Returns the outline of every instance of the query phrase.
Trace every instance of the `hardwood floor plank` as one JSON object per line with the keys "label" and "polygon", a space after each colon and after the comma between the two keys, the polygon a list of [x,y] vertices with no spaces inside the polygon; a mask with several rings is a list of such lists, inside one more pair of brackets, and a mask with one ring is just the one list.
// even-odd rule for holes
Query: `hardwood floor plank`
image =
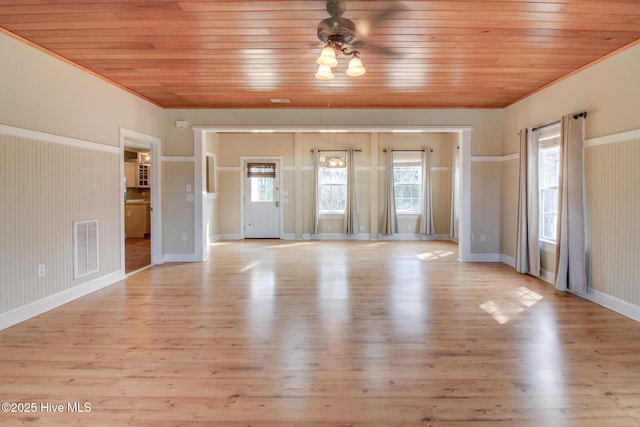
{"label": "hardwood floor plank", "polygon": [[639,426],[640,414],[640,324],[573,295],[556,292],[552,286],[500,264],[458,263],[456,246],[446,242],[288,242],[268,240],[244,241],[212,244],[207,263],[165,264],[144,270],[123,281],[0,332],[0,393],[1,401],[44,404],[90,403],[91,412],[0,413],[0,424],[80,425],[369,426],[394,425],[437,426]]}

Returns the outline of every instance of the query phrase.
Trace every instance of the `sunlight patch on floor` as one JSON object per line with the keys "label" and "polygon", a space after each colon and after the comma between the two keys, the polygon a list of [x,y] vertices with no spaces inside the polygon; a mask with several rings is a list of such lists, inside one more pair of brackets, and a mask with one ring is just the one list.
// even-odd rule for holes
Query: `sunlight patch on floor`
{"label": "sunlight patch on floor", "polygon": [[386,242],[374,242],[366,245],[370,247],[374,247],[385,246],[389,244]]}
{"label": "sunlight patch on floor", "polygon": [[506,296],[495,301],[489,300],[480,305],[480,308],[492,316],[499,324],[504,324],[515,318],[518,314],[533,306],[539,301],[543,299],[543,296],[525,287],[522,287],[508,292]]}
{"label": "sunlight patch on floor", "polygon": [[239,271],[241,273],[245,272],[259,265],[261,263],[259,262],[253,262],[255,263],[248,264]]}
{"label": "sunlight patch on floor", "polygon": [[436,250],[437,251],[430,252],[426,252],[419,254],[416,255],[417,258],[423,260],[433,260],[437,259],[446,258],[456,254],[452,251]]}
{"label": "sunlight patch on floor", "polygon": [[314,244],[314,242],[294,242],[296,243],[282,244],[281,244],[266,246],[266,248],[289,248],[293,247],[304,246]]}

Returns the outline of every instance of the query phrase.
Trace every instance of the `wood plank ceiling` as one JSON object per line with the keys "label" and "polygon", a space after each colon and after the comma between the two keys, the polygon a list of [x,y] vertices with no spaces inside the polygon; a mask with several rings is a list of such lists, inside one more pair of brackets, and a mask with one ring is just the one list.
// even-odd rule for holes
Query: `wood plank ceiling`
{"label": "wood plank ceiling", "polygon": [[[501,108],[609,54],[640,39],[640,0],[413,0],[391,1],[348,0],[345,16],[358,24],[359,38],[367,42],[359,50],[367,72],[359,78],[344,75],[348,58],[341,55],[333,81],[316,80],[316,60],[324,44],[315,36],[318,22],[328,17],[325,0],[262,1],[154,0],[0,0],[0,27],[97,74],[158,105],[173,108]],[[271,98],[288,99],[289,104],[272,104]]]}

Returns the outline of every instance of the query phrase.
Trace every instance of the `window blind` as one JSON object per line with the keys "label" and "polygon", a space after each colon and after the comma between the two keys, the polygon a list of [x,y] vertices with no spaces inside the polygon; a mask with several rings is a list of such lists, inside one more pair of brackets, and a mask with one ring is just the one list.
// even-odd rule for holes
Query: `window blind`
{"label": "window blind", "polygon": [[276,163],[247,163],[247,178],[276,178]]}

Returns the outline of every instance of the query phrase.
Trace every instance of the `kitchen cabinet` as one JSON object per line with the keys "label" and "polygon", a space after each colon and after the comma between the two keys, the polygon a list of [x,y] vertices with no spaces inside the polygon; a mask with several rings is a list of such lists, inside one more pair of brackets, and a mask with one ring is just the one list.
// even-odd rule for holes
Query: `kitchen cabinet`
{"label": "kitchen cabinet", "polygon": [[151,232],[151,208],[150,203],[146,203],[146,225],[145,230],[147,235],[150,236]]}
{"label": "kitchen cabinet", "polygon": [[132,188],[150,188],[150,165],[146,164],[142,164],[131,162],[125,162],[124,167],[125,175],[127,183],[127,187]]}
{"label": "kitchen cabinet", "polygon": [[126,183],[127,187],[138,187],[137,168],[137,164],[134,162],[124,162],[124,171],[126,179]]}
{"label": "kitchen cabinet", "polygon": [[140,164],[140,162],[137,166],[137,188],[150,188],[150,165],[146,164]]}
{"label": "kitchen cabinet", "polygon": [[127,238],[143,238],[149,227],[148,222],[148,218],[149,202],[125,202],[125,231]]}

